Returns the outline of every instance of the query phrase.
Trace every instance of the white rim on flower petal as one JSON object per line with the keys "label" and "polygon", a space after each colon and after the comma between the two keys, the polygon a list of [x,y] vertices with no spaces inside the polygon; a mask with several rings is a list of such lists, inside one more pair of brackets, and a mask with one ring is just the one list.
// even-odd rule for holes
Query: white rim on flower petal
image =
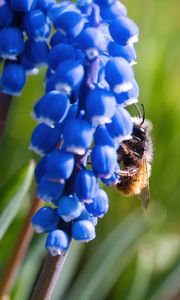
{"label": "white rim on flower petal", "polygon": [[125,82],[127,83],[117,84],[115,85],[113,89],[114,93],[117,93],[118,94],[122,92],[126,92],[132,89],[133,88],[133,84],[130,82]]}

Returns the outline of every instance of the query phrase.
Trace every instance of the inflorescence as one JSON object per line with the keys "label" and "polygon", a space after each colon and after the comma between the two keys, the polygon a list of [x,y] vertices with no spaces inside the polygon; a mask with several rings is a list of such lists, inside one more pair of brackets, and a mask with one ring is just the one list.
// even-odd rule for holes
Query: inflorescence
{"label": "inflorescence", "polygon": [[26,74],[37,74],[40,66],[46,65],[49,52],[49,47],[47,41],[51,31],[51,23],[48,15],[48,11],[55,2],[55,0],[0,0],[0,62],[3,63],[2,72],[0,79],[0,92],[10,95],[20,95],[21,92],[26,82]]}
{"label": "inflorescence", "polygon": [[[139,31],[137,26],[127,15],[127,11],[124,5],[117,0],[80,0],[75,4],[69,1],[65,1],[58,4],[51,4],[47,12],[48,16],[53,24],[55,31],[50,41],[50,49],[47,60],[48,68],[46,75],[45,94],[34,106],[33,114],[39,124],[34,130],[31,140],[30,148],[42,156],[36,168],[35,175],[38,184],[37,196],[49,204],[40,209],[33,217],[32,222],[37,233],[48,232],[46,247],[52,255],[58,255],[68,249],[71,237],[76,240],[87,242],[95,238],[95,227],[99,218],[103,217],[107,213],[109,205],[106,192],[100,187],[102,183],[108,186],[114,185],[120,180],[119,171],[119,166],[117,162],[117,151],[122,141],[131,138],[133,125],[131,116],[125,107],[138,101],[138,86],[135,80],[132,67],[136,60],[136,52],[133,45],[138,39]],[[25,43],[44,43],[49,31],[49,22],[46,23],[47,30],[41,29],[31,21],[31,13],[27,14],[24,24],[30,39]],[[40,59],[44,51],[37,50],[35,57]],[[39,1],[44,4],[49,1]],[[31,51],[29,45],[27,49]]]}

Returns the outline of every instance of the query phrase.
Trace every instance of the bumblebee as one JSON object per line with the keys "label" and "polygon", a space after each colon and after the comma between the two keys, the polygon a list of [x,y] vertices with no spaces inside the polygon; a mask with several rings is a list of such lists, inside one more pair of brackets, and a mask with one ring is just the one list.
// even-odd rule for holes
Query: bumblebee
{"label": "bumblebee", "polygon": [[153,156],[153,146],[152,142],[151,135],[152,126],[150,121],[145,119],[145,112],[143,117],[133,118],[133,125],[132,138],[128,140],[123,141],[120,146],[117,152],[118,156],[118,162],[120,166],[120,180],[117,184],[116,187],[119,192],[127,196],[136,195],[140,195],[141,200],[143,208],[147,209],[149,201],[149,178],[151,174],[151,164]]}

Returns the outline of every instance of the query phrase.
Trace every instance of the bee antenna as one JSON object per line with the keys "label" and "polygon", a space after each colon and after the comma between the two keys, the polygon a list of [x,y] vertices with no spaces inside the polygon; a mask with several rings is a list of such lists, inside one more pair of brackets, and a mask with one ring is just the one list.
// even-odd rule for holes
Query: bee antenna
{"label": "bee antenna", "polygon": [[143,104],[141,103],[142,112],[141,115],[142,121],[140,125],[140,126],[144,123],[145,119],[145,108]]}
{"label": "bee antenna", "polygon": [[143,118],[141,111],[136,103],[135,105],[134,103],[134,106],[136,109],[138,113],[140,119],[144,119]]}

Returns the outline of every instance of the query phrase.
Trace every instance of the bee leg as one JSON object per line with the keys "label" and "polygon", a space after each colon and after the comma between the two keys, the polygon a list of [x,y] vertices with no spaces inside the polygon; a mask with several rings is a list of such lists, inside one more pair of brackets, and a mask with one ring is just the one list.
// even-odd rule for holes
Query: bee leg
{"label": "bee leg", "polygon": [[124,170],[120,170],[119,173],[120,176],[130,176],[130,177],[135,175],[138,171],[138,168],[134,167],[130,167]]}

